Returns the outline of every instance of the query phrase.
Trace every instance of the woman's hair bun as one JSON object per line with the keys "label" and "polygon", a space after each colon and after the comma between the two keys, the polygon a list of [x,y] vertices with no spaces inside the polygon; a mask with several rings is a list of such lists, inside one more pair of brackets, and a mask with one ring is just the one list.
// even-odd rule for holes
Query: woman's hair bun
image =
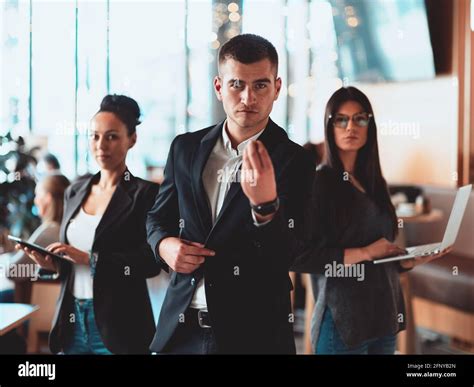
{"label": "woman's hair bun", "polygon": [[136,130],[136,126],[142,122],[139,119],[141,114],[139,106],[137,102],[133,99],[127,96],[123,95],[111,94],[113,95],[106,95],[103,99],[100,106],[99,112],[110,112],[115,114],[127,127],[129,134],[133,134]]}

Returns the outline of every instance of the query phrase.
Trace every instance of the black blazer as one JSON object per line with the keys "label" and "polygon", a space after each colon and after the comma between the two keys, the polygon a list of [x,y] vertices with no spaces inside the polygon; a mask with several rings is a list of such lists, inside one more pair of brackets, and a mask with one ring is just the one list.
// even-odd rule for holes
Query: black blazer
{"label": "black blazer", "polygon": [[[151,208],[159,189],[159,185],[134,177],[127,170],[115,191],[107,208],[96,230],[92,250],[97,259],[93,285],[94,299],[94,309],[97,325],[105,345],[113,353],[121,354],[134,353],[149,353],[148,348],[155,331],[155,326],[146,282],[146,278],[159,275],[160,269],[146,240],[145,220],[147,211]],[[71,336],[73,325],[70,321],[70,313],[73,313],[73,297],[70,289],[72,263],[65,261],[61,261],[60,273],[61,289],[50,335],[50,348],[53,353],[61,352],[63,346]],[[77,180],[65,192],[65,207],[60,232],[60,241],[67,244],[66,229],[71,220],[78,211],[90,191],[92,183],[101,178],[99,173],[94,176]]]}
{"label": "black blazer", "polygon": [[259,139],[265,145],[273,162],[281,206],[273,220],[265,226],[257,227],[253,223],[249,201],[242,191],[240,182],[232,183],[214,227],[212,223],[211,212],[201,177],[209,155],[221,134],[223,123],[199,131],[178,136],[172,143],[165,171],[165,178],[154,206],[148,215],[147,224],[148,240],[159,260],[165,265],[155,249],[163,238],[180,235],[183,239],[200,242],[216,252],[216,256],[206,258],[205,264],[192,274],[172,273],[171,280],[160,315],[156,334],[150,347],[152,351],[162,352],[176,329],[181,316],[189,306],[199,281],[204,274],[207,305],[219,353],[295,353],[290,298],[291,282],[288,271],[292,258],[291,252],[297,242],[296,236],[301,228],[305,200],[309,198],[314,167],[303,148],[289,140],[285,131],[270,120]]}

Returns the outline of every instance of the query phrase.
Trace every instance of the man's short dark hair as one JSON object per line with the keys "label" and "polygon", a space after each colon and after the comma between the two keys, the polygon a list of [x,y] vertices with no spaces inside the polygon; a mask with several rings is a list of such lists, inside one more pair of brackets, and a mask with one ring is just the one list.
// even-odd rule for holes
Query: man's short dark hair
{"label": "man's short dark hair", "polygon": [[43,157],[44,162],[49,165],[54,169],[60,169],[60,164],[57,158],[53,154],[49,153]]}
{"label": "man's short dark hair", "polygon": [[221,64],[228,59],[232,59],[245,64],[251,64],[265,59],[269,60],[276,70],[278,70],[278,54],[273,44],[263,37],[253,34],[242,34],[234,37],[225,43],[221,48],[219,52],[218,63]]}

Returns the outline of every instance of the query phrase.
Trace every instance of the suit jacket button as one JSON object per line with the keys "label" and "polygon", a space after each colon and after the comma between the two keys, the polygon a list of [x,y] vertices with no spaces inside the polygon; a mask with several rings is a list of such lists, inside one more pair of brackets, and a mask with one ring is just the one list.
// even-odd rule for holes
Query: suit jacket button
{"label": "suit jacket button", "polygon": [[195,284],[195,280],[194,276],[191,280],[191,285],[194,286]]}

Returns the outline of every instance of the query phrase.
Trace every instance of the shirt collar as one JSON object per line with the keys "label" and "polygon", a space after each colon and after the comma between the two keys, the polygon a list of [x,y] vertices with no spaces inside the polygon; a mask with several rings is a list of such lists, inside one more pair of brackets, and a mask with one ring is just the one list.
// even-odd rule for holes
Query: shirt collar
{"label": "shirt collar", "polygon": [[266,128],[264,128],[253,136],[247,139],[242,142],[237,146],[237,150],[234,150],[232,147],[231,141],[227,133],[227,119],[224,123],[222,130],[222,139],[224,147],[228,152],[237,153],[238,157],[242,155],[244,150],[248,144],[252,141],[256,140],[262,134],[265,129]]}

